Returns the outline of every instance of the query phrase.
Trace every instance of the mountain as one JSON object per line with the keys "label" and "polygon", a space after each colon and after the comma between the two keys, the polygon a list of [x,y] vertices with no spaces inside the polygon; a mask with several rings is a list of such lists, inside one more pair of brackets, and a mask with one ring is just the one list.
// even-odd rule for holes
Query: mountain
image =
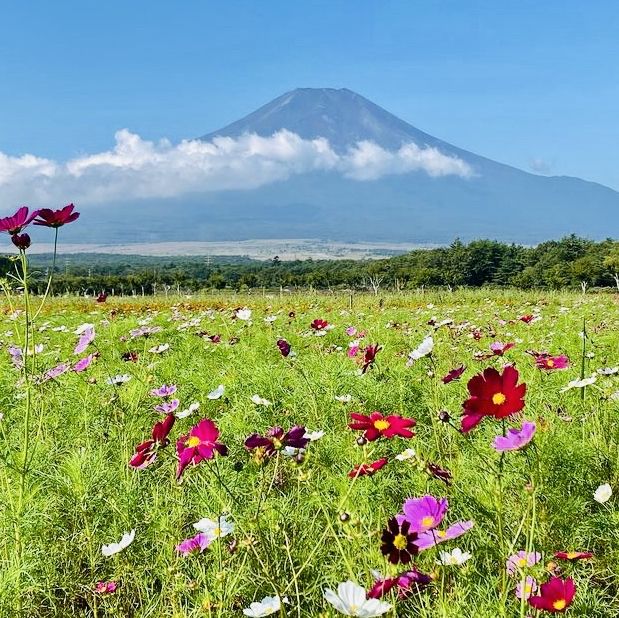
{"label": "mountain", "polygon": [[[304,169],[254,188],[197,192],[177,198],[131,202],[109,207],[99,221],[96,240],[135,241],[184,240],[230,240],[268,238],[308,238],[349,241],[386,241],[418,243],[448,243],[457,236],[465,240],[486,237],[529,244],[575,232],[596,239],[615,234],[619,226],[619,193],[607,187],[573,177],[535,175],[467,151],[425,133],[349,89],[302,88],[284,94],[244,118],[198,139],[208,142],[222,138],[240,139],[250,133],[267,138],[284,129],[306,140],[327,139],[334,156],[354,167]],[[380,173],[366,175],[365,158],[350,155],[361,141],[380,147],[377,157]],[[435,175],[435,165],[451,168],[457,164],[456,172]],[[121,230],[111,228],[116,214],[128,222]],[[400,167],[395,174],[382,159],[391,157]],[[88,232],[81,231],[81,240],[88,240]],[[410,154],[417,163],[410,167]]]}

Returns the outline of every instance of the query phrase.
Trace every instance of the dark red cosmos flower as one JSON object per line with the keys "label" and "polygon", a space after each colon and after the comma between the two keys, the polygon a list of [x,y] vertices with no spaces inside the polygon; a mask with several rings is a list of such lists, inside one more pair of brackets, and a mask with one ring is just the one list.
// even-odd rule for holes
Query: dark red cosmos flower
{"label": "dark red cosmos flower", "polygon": [[478,374],[471,378],[467,385],[470,396],[463,404],[463,415],[461,421],[461,430],[464,434],[477,426],[486,415],[499,419],[505,418],[523,409],[525,404],[524,399],[527,387],[525,383],[517,384],[519,377],[518,371],[512,365],[506,365],[501,375],[494,367],[486,368],[482,374]]}
{"label": "dark red cosmos flower", "polygon": [[388,462],[388,458],[382,458],[369,464],[361,464],[354,467],[347,475],[351,478],[355,478],[359,476],[371,476],[386,465]]}
{"label": "dark red cosmos flower", "polygon": [[305,448],[309,442],[309,438],[305,438],[306,430],[305,426],[293,426],[287,433],[279,426],[271,428],[264,437],[256,433],[248,437],[245,442],[245,447],[249,450],[260,448],[263,449],[265,455],[272,456],[285,447],[289,447],[298,449]]}
{"label": "dark red cosmos flower", "polygon": [[290,353],[291,349],[291,345],[286,340],[282,338],[283,339],[278,339],[277,344],[276,344],[278,348],[282,355],[282,356],[287,357]]}
{"label": "dark red cosmos flower", "polygon": [[31,243],[31,237],[26,233],[21,234],[14,234],[11,238],[12,243],[20,250],[25,250],[30,247]]}
{"label": "dark red cosmos flower", "polygon": [[556,558],[564,560],[574,561],[577,560],[584,560],[593,557],[593,553],[587,552],[571,551],[569,552],[557,552],[554,554]]}
{"label": "dark red cosmos flower", "polygon": [[314,319],[310,325],[313,330],[316,331],[322,331],[326,329],[329,325],[327,321],[322,319]]}
{"label": "dark red cosmos flower", "polygon": [[426,468],[427,472],[432,476],[438,479],[443,481],[447,486],[451,485],[452,475],[451,471],[445,469],[434,463],[428,461]]}
{"label": "dark red cosmos flower", "polygon": [[553,577],[548,581],[540,586],[540,596],[531,596],[528,600],[529,605],[537,609],[547,611],[551,613],[557,613],[564,612],[571,604],[575,595],[576,589],[574,582],[572,578],[562,579],[557,577]]}
{"label": "dark red cosmos flower", "polygon": [[374,411],[369,415],[365,415],[357,413],[351,413],[351,418],[355,421],[348,424],[349,429],[364,431],[364,438],[370,441],[375,441],[380,437],[391,438],[398,436],[406,438],[411,438],[416,434],[408,428],[416,426],[415,419],[404,418],[398,415],[393,415],[385,416],[379,411]]}
{"label": "dark red cosmos flower", "polygon": [[376,355],[382,348],[377,344],[367,345],[363,350],[362,366],[361,370],[364,374],[373,363],[374,363]]}
{"label": "dark red cosmos flower", "polygon": [[0,218],[0,232],[7,232],[11,235],[19,234],[23,229],[39,215],[39,211],[36,210],[29,214],[29,208],[25,206],[19,208],[14,215],[8,217]]}
{"label": "dark red cosmos flower", "polygon": [[80,213],[74,211],[74,204],[70,203],[61,209],[55,210],[47,208],[41,209],[38,213],[38,218],[34,221],[34,225],[43,226],[53,228],[58,228],[66,224],[73,222],[79,218]]}
{"label": "dark red cosmos flower", "polygon": [[107,293],[102,292],[97,296],[96,301],[98,303],[102,303],[106,302],[108,296]]}
{"label": "dark red cosmos flower", "polygon": [[138,353],[133,351],[122,352],[121,359],[124,361],[129,362],[137,362],[139,357],[138,358]]}
{"label": "dark red cosmos flower", "polygon": [[135,453],[129,462],[130,466],[136,469],[141,469],[145,468],[155,460],[159,448],[163,448],[169,444],[168,436],[174,424],[175,420],[174,414],[168,414],[163,420],[158,422],[153,426],[151,434],[151,439],[144,442],[137,446]]}
{"label": "dark red cosmos flower", "polygon": [[180,437],[177,441],[176,447],[179,458],[179,462],[177,470],[177,479],[180,478],[185,468],[191,463],[195,465],[206,459],[213,459],[216,452],[223,456],[227,454],[227,447],[221,443],[217,441],[219,434],[219,430],[211,419],[202,419],[199,423],[192,428],[189,433]]}
{"label": "dark red cosmos flower", "polygon": [[395,517],[388,521],[387,527],[383,532],[381,538],[382,543],[381,547],[381,551],[388,559],[393,564],[401,563],[406,564],[410,563],[413,557],[419,553],[419,549],[415,544],[419,534],[410,531],[410,521],[403,520],[401,525]]}
{"label": "dark red cosmos flower", "polygon": [[419,591],[430,584],[433,580],[432,576],[422,573],[413,566],[410,570],[393,577],[382,579],[378,579],[367,594],[368,598],[381,598],[386,595],[394,588],[396,588],[400,599],[406,598],[413,592]]}
{"label": "dark red cosmos flower", "polygon": [[459,367],[452,369],[442,378],[442,382],[445,384],[449,383],[460,378],[464,372],[466,368],[464,365],[459,366]]}

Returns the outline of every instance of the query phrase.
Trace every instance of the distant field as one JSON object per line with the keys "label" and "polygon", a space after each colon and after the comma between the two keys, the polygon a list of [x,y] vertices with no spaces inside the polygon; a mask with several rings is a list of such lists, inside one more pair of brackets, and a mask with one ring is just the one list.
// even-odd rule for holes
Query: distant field
{"label": "distant field", "polygon": [[[618,296],[480,290],[449,293],[362,295],[320,296],[309,293],[282,298],[234,295],[125,299],[53,299],[36,319],[30,355],[24,352],[22,317],[4,301],[0,340],[0,523],[0,617],[234,617],[269,595],[287,599],[273,615],[293,617],[340,616],[323,595],[348,579],[380,597],[377,579],[401,576],[377,603],[387,617],[480,618],[542,616],[514,593],[522,583],[573,578],[577,590],[573,602],[563,599],[568,616],[616,618],[619,605],[619,512],[616,495],[607,500],[595,489],[606,484],[619,491],[619,307]],[[469,379],[491,367],[503,372],[512,364],[527,387],[523,410],[501,420],[489,416],[464,435],[459,430]],[[388,560],[402,543],[385,529],[407,500],[425,497],[448,498],[448,509],[408,516],[413,528],[404,544],[423,538],[431,547],[411,547]],[[370,421],[371,432],[348,428],[353,412],[368,415],[376,410],[416,421],[415,437],[388,434],[400,421]],[[525,447],[501,454],[491,445],[525,420],[536,423],[536,433]],[[208,450],[202,430],[189,434],[202,418],[214,421],[227,454]],[[166,420],[172,425],[168,439],[144,446],[155,422]],[[512,397],[514,384],[502,383],[490,394],[497,411]],[[177,481],[178,458],[195,446],[203,461],[192,460]],[[280,426],[285,431],[300,425],[303,451],[292,437],[268,430]],[[103,549],[134,529],[135,539],[128,546]],[[177,547],[199,533],[193,525],[206,517],[206,536]],[[561,559],[555,552],[590,551],[592,557]],[[23,479],[17,470],[27,442],[28,471]],[[25,382],[16,348],[20,347],[31,377]],[[128,462],[142,453],[148,465],[134,470]],[[176,393],[150,393],[163,385],[176,385]],[[462,375],[445,384],[442,378],[462,366]],[[244,443],[253,433],[264,437],[259,446]],[[462,557],[454,548],[471,555],[459,566]],[[380,345],[373,359],[370,344]]]}

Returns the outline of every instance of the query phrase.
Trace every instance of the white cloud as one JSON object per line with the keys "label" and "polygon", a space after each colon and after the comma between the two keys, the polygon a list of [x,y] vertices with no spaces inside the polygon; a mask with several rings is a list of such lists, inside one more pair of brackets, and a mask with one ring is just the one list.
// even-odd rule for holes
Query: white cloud
{"label": "white cloud", "polygon": [[130,199],[166,198],[190,193],[254,188],[299,174],[322,170],[338,172],[349,178],[360,181],[374,180],[386,175],[423,171],[431,176],[453,175],[466,178],[473,175],[472,168],[461,159],[444,154],[435,148],[406,144],[396,151],[388,151],[371,142],[362,141],[343,155],[336,154],[325,138],[306,140],[284,129],[269,137],[247,134],[237,138],[219,137],[210,142],[185,140],[175,145],[166,140],[156,142],[144,140],[138,135],[124,129],[115,134],[116,144],[111,150],[59,162],[28,154],[14,158],[0,152],[0,199],[10,203],[31,203],[36,207],[73,201],[80,204],[101,203]]}

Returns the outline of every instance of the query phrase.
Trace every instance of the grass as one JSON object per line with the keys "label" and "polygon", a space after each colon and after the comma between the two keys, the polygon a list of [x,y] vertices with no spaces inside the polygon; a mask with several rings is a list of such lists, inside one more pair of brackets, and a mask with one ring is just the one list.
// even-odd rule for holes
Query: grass
{"label": "grass", "polygon": [[[241,297],[227,296],[157,299],[110,299],[105,305],[82,299],[51,300],[36,320],[36,341],[45,347],[34,359],[38,374],[74,356],[75,328],[85,322],[95,323],[96,337],[90,349],[101,354],[85,373],[68,373],[33,388],[29,434],[32,458],[25,480],[22,508],[18,508],[20,475],[14,464],[24,444],[25,390],[5,348],[0,357],[0,449],[3,463],[0,472],[0,616],[238,617],[251,602],[273,594],[289,597],[281,616],[335,616],[322,591],[350,578],[369,590],[373,582],[372,570],[395,573],[380,552],[382,530],[407,497],[431,494],[450,498],[446,521],[475,520],[474,529],[439,549],[462,548],[473,555],[462,567],[439,567],[434,548],[417,558],[417,567],[436,576],[431,587],[403,602],[387,596],[393,607],[388,616],[497,618],[532,615],[514,596],[515,581],[505,576],[503,566],[510,553],[530,546],[544,555],[533,571],[542,582],[555,551],[576,549],[594,552],[592,561],[559,564],[562,576],[574,576],[578,593],[567,614],[591,618],[616,616],[619,603],[619,513],[615,495],[604,505],[593,500],[593,492],[602,482],[618,488],[619,401],[610,396],[619,390],[619,376],[599,377],[593,386],[561,392],[561,388],[581,374],[583,319],[587,329],[584,374],[619,364],[619,317],[617,296],[485,291],[356,297],[350,309],[348,296]],[[468,378],[490,365],[500,367],[506,360],[515,363],[528,388],[524,415],[539,425],[533,445],[501,457],[490,447],[502,424],[487,419],[466,437],[437,419],[439,411],[447,409],[457,426]],[[182,408],[200,401],[200,411],[175,423],[170,444],[146,470],[132,470],[127,465],[136,445],[148,438],[156,420],[150,388],[175,383]],[[279,424],[287,429],[297,423],[326,434],[310,446],[302,463],[280,456],[259,463],[242,445],[247,436]],[[180,484],[175,480],[175,439],[204,417],[215,420],[230,454],[187,469]],[[358,445],[348,425],[350,411],[397,413],[417,419],[416,436]],[[234,535],[214,542],[204,553],[181,557],[174,546],[193,533],[192,522],[228,512],[236,525]],[[363,377],[346,353],[351,338],[343,331],[350,324],[368,332],[364,342],[383,345],[374,365]],[[434,316],[455,321],[436,330],[434,354],[406,367],[406,355],[434,330],[427,323]],[[569,355],[570,369],[543,374],[525,351],[532,349]],[[5,303],[0,337],[4,348],[17,341],[21,323]],[[385,456],[391,461],[374,476],[351,479],[347,475],[354,465]],[[100,548],[135,527],[135,542],[114,557],[104,558]],[[504,358],[473,360],[475,351],[487,351],[494,340],[517,342]],[[148,338],[126,339],[143,319],[163,330]],[[336,326],[322,338],[307,334],[314,318],[324,318]],[[427,461],[452,471],[451,487],[426,472]],[[462,362],[467,368],[462,380],[444,386],[439,378]],[[118,581],[118,591],[104,597],[92,591],[97,581]],[[274,343],[285,336],[298,356],[284,359]],[[252,308],[252,323],[230,319],[235,306]],[[105,382],[111,375],[130,373],[131,381],[114,387]],[[394,456],[410,446],[418,453],[414,460],[398,461]],[[227,387],[223,399],[208,400],[206,395],[221,383]],[[223,336],[218,345],[196,335],[198,330]],[[518,316],[539,312],[541,320],[525,325]],[[169,343],[169,350],[159,355],[147,351],[158,343]],[[138,363],[122,361],[122,352],[138,351]],[[250,399],[256,393],[273,404],[257,407]],[[345,393],[353,396],[350,405],[334,400]],[[476,326],[484,333],[479,341],[469,335]]]}

